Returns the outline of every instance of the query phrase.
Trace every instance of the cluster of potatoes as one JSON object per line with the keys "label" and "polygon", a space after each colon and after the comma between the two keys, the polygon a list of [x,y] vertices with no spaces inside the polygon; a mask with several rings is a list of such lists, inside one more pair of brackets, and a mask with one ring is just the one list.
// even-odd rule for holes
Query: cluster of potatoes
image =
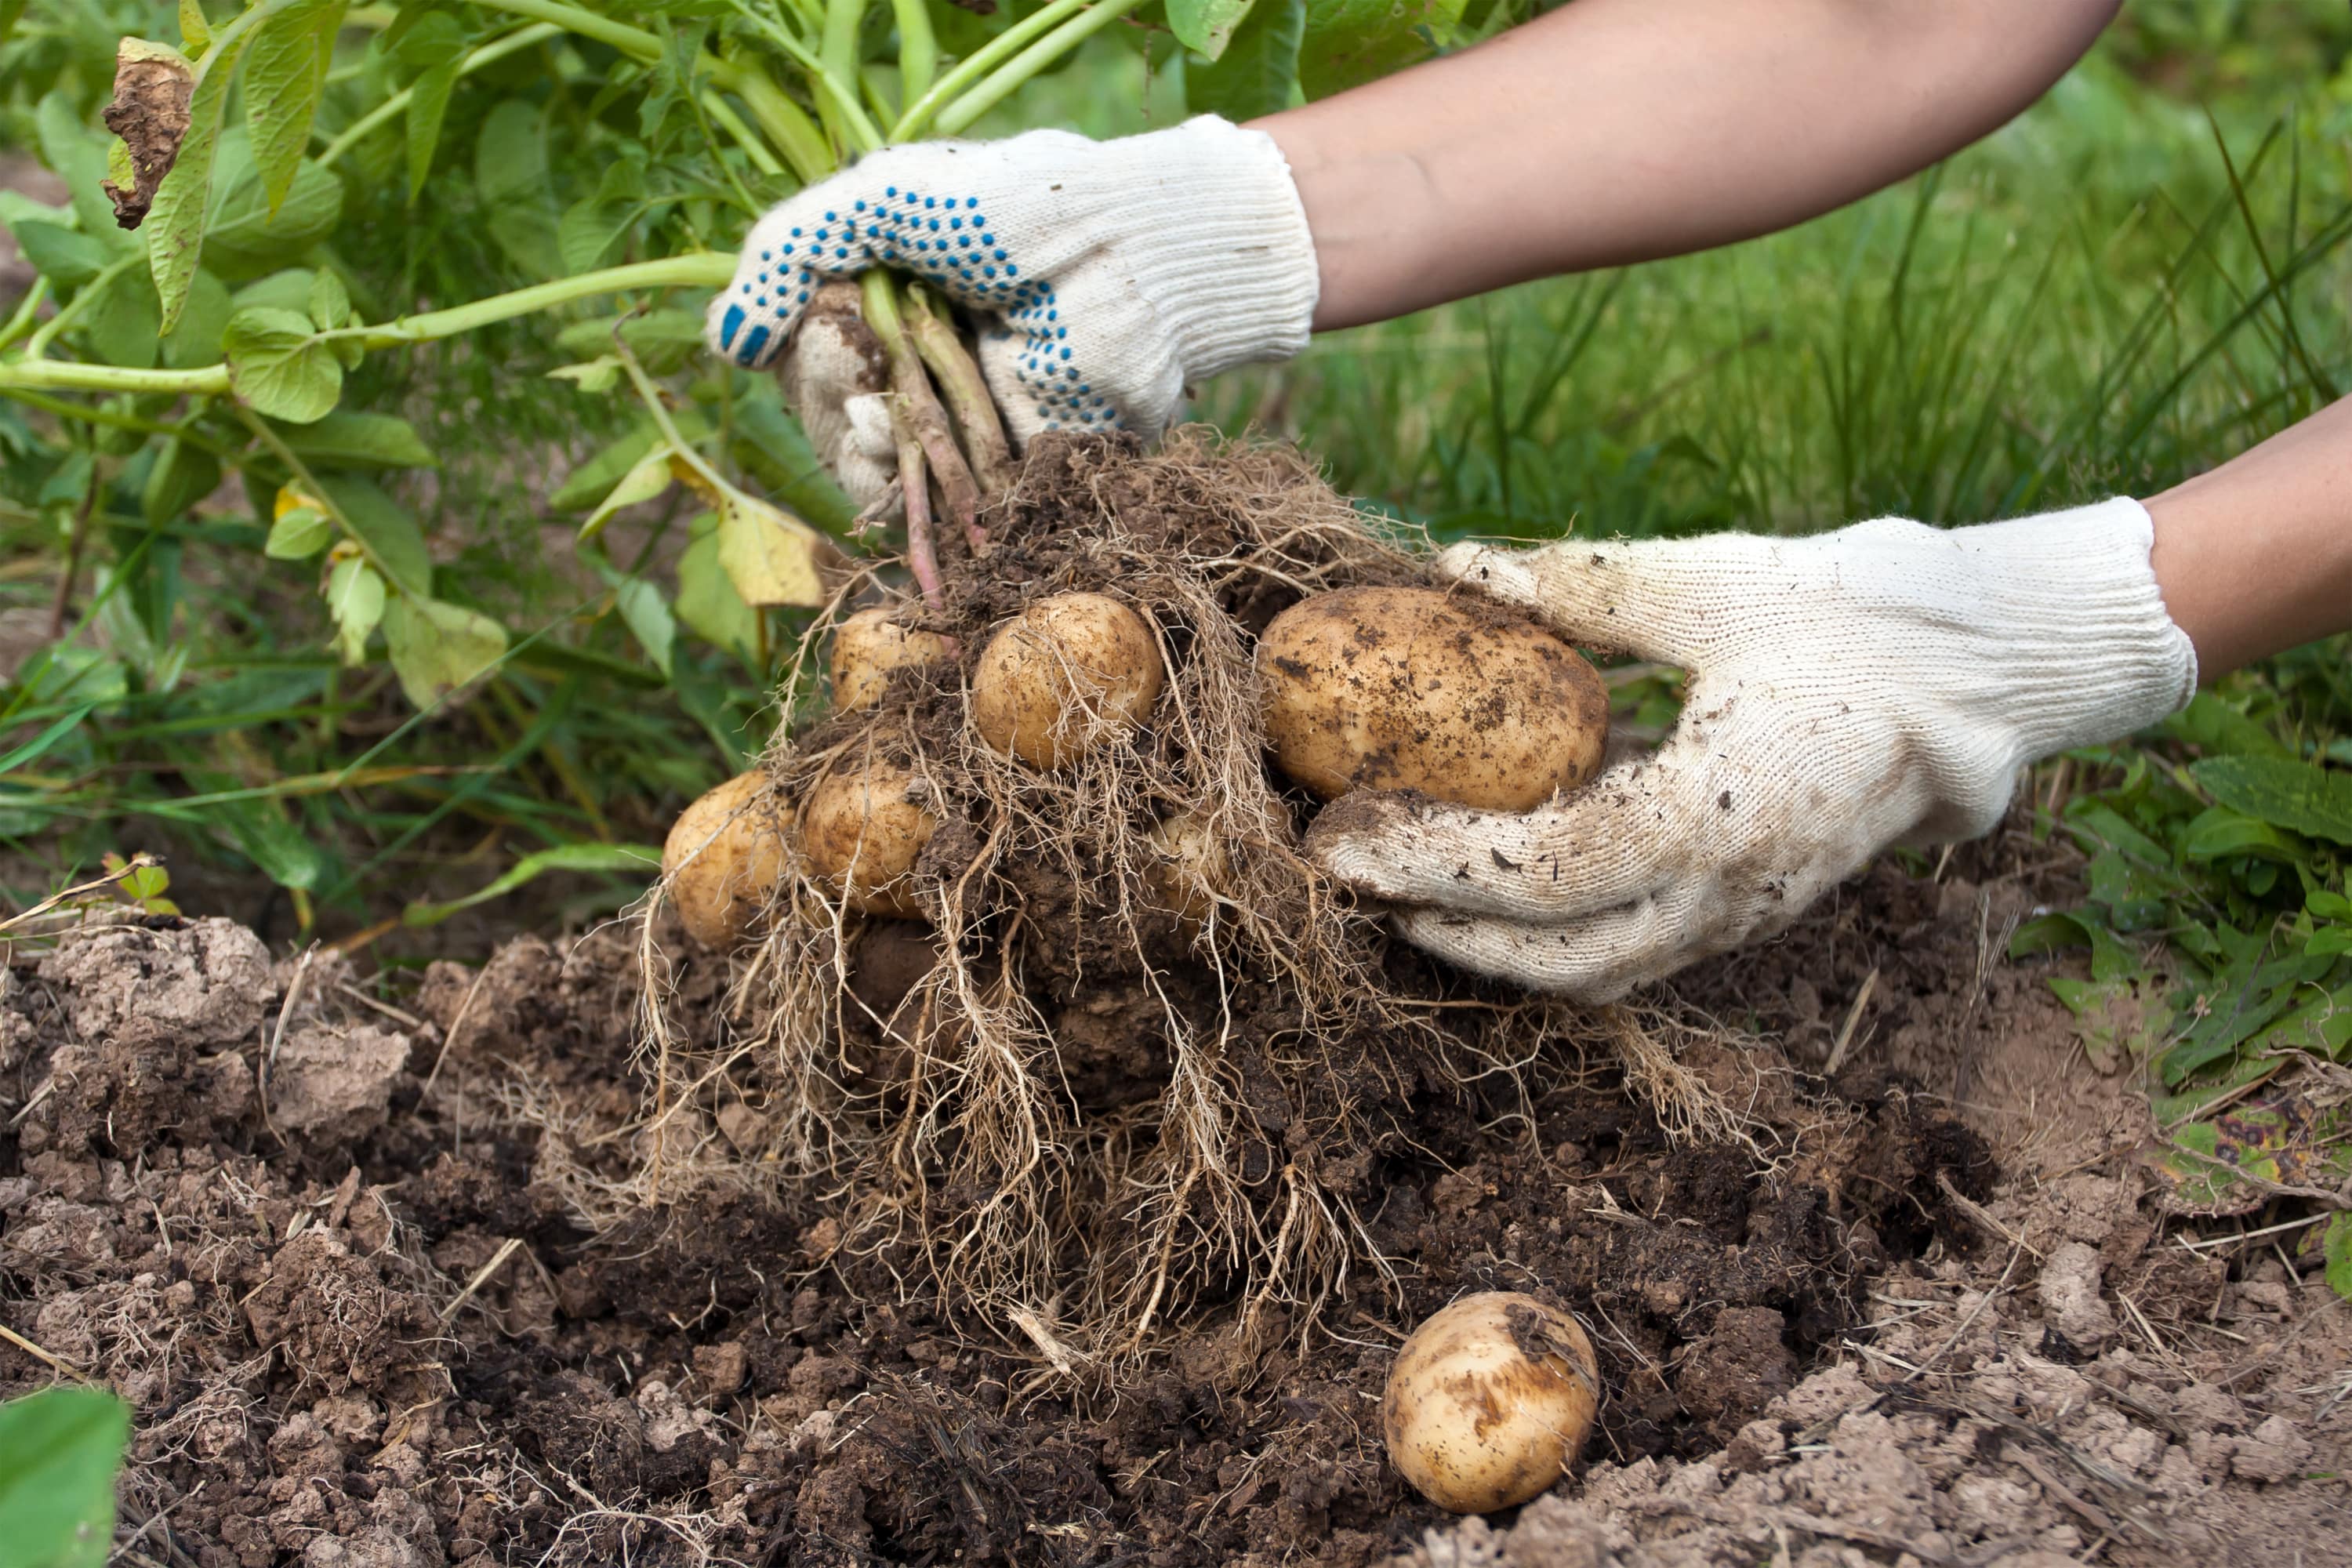
{"label": "cluster of potatoes", "polygon": [[[1608,725],[1605,689],[1592,668],[1552,633],[1432,589],[1364,586],[1312,595],[1277,616],[1260,637],[1256,653],[1265,731],[1276,763],[1287,777],[1326,800],[1355,788],[1409,789],[1476,807],[1522,811],[1582,782],[1598,767]],[[665,847],[672,896],[691,935],[717,946],[741,936],[795,861],[859,913],[916,916],[912,868],[938,825],[908,764],[855,756],[835,764],[797,805],[782,800],[756,770],[719,787],[681,815]],[[1132,606],[1100,593],[1073,592],[1040,598],[992,633],[971,675],[970,716],[979,736],[1000,753],[1043,771],[1063,768],[1146,723],[1168,680],[1155,628]],[[899,625],[887,608],[857,612],[835,631],[830,665],[836,708],[855,711],[877,703],[895,670],[951,659],[956,650],[945,637]],[[1180,900],[1196,903],[1214,882],[1220,852],[1198,818],[1185,815],[1161,825],[1155,846],[1191,873],[1170,879]]]}
{"label": "cluster of potatoes", "polygon": [[[1265,732],[1275,763],[1288,778],[1325,800],[1356,788],[1408,789],[1480,808],[1522,811],[1582,782],[1599,766],[1608,722],[1605,689],[1593,668],[1551,633],[1434,590],[1370,586],[1312,595],[1277,616],[1260,637],[1256,657]],[[1486,1511],[1524,1502],[1558,1480],[1583,1445],[1601,1392],[1591,1345],[1572,1317],[1529,1296],[1487,1292],[1436,1312],[1402,1346],[1382,1400],[1383,1432],[1393,1463],[1423,1496],[1454,1511]],[[919,917],[913,868],[940,824],[911,766],[855,752],[839,760],[794,804],[758,770],[719,785],[680,816],[664,852],[672,896],[691,936],[714,946],[742,937],[796,865],[860,914]],[[1041,598],[993,631],[971,669],[969,713],[976,733],[998,753],[1039,770],[1058,770],[1147,723],[1169,675],[1156,628],[1132,606],[1102,594],[1076,592]],[[951,660],[958,649],[940,635],[899,625],[887,608],[854,614],[835,632],[830,667],[836,708],[854,712],[877,704],[896,670]],[[1204,817],[1186,813],[1160,824],[1151,840],[1172,871],[1164,884],[1181,917],[1198,922],[1225,863]]]}

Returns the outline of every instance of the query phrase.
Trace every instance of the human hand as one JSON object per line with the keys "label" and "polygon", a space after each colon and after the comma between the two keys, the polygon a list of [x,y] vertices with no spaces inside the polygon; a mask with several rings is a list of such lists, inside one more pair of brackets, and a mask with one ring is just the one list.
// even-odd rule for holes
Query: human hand
{"label": "human hand", "polygon": [[706,331],[713,351],[751,368],[766,367],[782,352],[823,281],[884,266],[919,277],[982,318],[981,364],[1016,442],[1050,428],[1131,430],[1154,437],[1175,418],[1187,383],[1239,363],[1295,354],[1306,342],[1318,286],[1313,245],[1283,155],[1267,136],[1203,115],[1170,130],[1102,142],[1058,131],[1036,131],[997,142],[935,142],[887,148],[779,205],[751,231],[733,282],[711,302]]}
{"label": "human hand", "polygon": [[1595,1002],[1787,926],[1808,903],[1890,845],[1944,842],[1987,833],[2004,815],[2019,766],[2058,751],[2123,736],[2177,710],[2195,690],[2196,655],[2164,607],[2149,563],[2151,523],[2139,502],[2120,499],[2063,512],[1948,531],[1891,517],[1801,540],[1734,534],[1624,544],[1570,541],[1524,552],[1458,545],[1438,557],[1439,571],[1536,615],[1578,643],[1671,663],[1690,672],[1680,725],[1655,755],[1612,767],[1573,795],[1522,815],[1496,815],[1394,794],[1348,795],[1324,811],[1308,832],[1309,851],[1342,881],[1399,905],[1398,928],[1413,943],[1471,970]]}

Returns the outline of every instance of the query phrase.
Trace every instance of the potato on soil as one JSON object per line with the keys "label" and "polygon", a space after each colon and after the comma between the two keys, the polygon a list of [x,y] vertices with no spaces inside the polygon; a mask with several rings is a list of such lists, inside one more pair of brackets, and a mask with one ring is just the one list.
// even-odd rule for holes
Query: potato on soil
{"label": "potato on soil", "polygon": [[892,674],[899,668],[941,662],[952,656],[952,643],[938,634],[898,625],[894,608],[878,606],[858,611],[843,621],[834,632],[830,665],[835,707],[841,711],[861,710],[878,701]]}
{"label": "potato on soil", "polygon": [[1152,630],[1139,613],[1115,599],[1093,593],[1067,593],[1038,600],[996,631],[983,649],[971,679],[971,716],[982,737],[992,749],[1042,769],[1057,768],[1095,747],[1127,734],[1149,714],[1165,682],[1165,670]]}
{"label": "potato on soil", "polygon": [[670,896],[690,937],[707,946],[723,946],[745,933],[790,871],[794,813],[773,791],[765,773],[756,769],[722,784],[691,804],[677,818],[666,840],[662,864]]}
{"label": "potato on soil", "polygon": [[1364,586],[1310,596],[1277,616],[1260,638],[1256,658],[1265,726],[1278,764],[1286,775],[1328,800],[1355,788],[1418,790],[1441,799],[1486,809],[1524,811],[1586,780],[1600,766],[1608,724],[1607,693],[1599,675],[1571,647],[1549,632],[1482,602],[1428,589]]}
{"label": "potato on soil", "polygon": [[1559,1479],[1582,1446],[1597,1411],[1600,1386],[1596,1362],[1589,1340],[1572,1317],[1525,1293],[1485,1292],[1459,1300],[1425,1320],[1402,1347],[1387,1383],[1381,1407],[1383,1434],[1391,1460],[1413,1488],[1437,1505],[1458,1513],[1486,1512],[1525,1502]]}
{"label": "potato on soil", "polygon": [[920,918],[924,911],[910,878],[915,862],[939,825],[934,814],[908,797],[922,793],[919,774],[904,763],[876,758],[845,760],[824,775],[803,801],[801,815],[803,848],[812,872],[841,894],[848,907],[861,913]]}

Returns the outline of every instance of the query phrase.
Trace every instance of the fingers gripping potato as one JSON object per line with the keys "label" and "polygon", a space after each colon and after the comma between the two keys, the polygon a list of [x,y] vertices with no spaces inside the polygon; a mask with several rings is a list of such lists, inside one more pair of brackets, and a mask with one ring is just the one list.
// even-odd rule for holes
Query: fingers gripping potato
{"label": "fingers gripping potato", "polygon": [[1524,811],[1584,782],[1599,767],[1607,733],[1608,694],[1596,671],[1569,645],[1541,627],[1480,602],[1431,589],[1364,586],[1313,595],[1277,616],[1259,639],[1257,661],[1265,731],[1284,773],[1328,800],[1355,788],[1419,791],[1444,800],[1491,810]]}

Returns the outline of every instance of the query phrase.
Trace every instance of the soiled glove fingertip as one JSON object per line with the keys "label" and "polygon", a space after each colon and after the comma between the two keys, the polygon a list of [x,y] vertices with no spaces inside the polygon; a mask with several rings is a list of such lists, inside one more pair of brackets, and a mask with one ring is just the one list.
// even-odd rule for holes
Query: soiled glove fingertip
{"label": "soiled glove fingertip", "polygon": [[1304,845],[1308,858],[1346,885],[1374,893],[1381,892],[1388,871],[1409,850],[1411,831],[1430,803],[1415,792],[1351,791],[1323,808],[1307,828]]}

